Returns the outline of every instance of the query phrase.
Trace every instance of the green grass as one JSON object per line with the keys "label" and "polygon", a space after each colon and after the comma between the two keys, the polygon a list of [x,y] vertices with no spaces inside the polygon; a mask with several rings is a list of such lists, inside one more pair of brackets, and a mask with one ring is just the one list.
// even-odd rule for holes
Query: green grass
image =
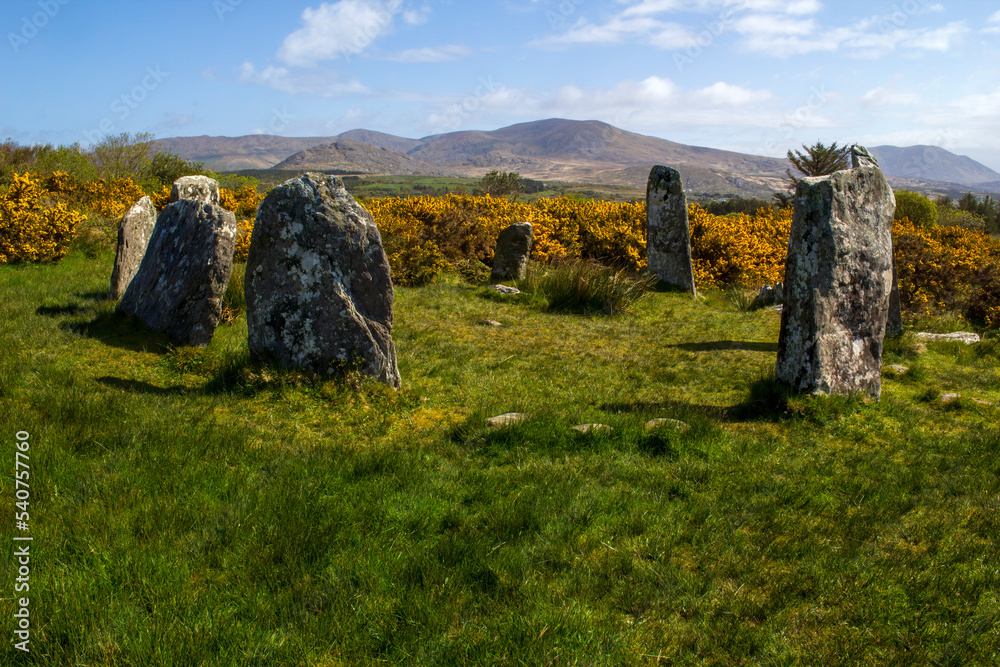
{"label": "green grass", "polygon": [[[910,366],[909,374],[884,379],[882,401],[792,396],[772,381],[779,313],[739,311],[719,292],[700,302],[678,293],[650,293],[626,315],[596,316],[546,311],[529,299],[493,299],[455,277],[421,288],[397,290],[394,334],[405,388],[398,393],[355,378],[324,382],[249,362],[244,315],[223,326],[205,349],[177,348],[106,302],[110,254],[74,251],[59,265],[0,267],[0,423],[31,433],[31,655],[4,648],[3,665],[993,665],[1000,651],[1000,516],[999,344],[931,345],[919,355],[905,336],[887,345],[886,362]],[[14,562],[3,557],[5,627],[12,630]],[[532,418],[510,429],[488,430],[484,418],[515,410]],[[645,433],[644,422],[657,416],[684,420],[691,430]],[[609,424],[611,433],[578,434],[567,427],[588,421]],[[0,512],[14,512],[10,475],[0,494]],[[927,399],[947,391],[964,395],[954,406]],[[13,469],[13,444],[7,444],[7,470]]]}

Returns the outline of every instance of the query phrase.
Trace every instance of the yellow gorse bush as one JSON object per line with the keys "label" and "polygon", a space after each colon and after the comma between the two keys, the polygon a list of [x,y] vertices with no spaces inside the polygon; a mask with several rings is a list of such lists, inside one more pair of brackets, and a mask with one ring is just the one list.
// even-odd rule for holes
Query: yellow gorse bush
{"label": "yellow gorse bush", "polygon": [[703,288],[717,288],[731,285],[746,288],[753,288],[782,281],[792,221],[792,210],[788,208],[777,211],[770,207],[762,207],[752,215],[734,214],[727,216],[712,215],[696,204],[691,204],[689,208],[693,266],[696,284]]}
{"label": "yellow gorse bush", "polygon": [[901,304],[906,310],[921,316],[930,316],[945,310],[961,309],[975,293],[981,284],[989,279],[990,269],[1000,266],[1000,242],[981,231],[957,227],[940,227],[924,228],[904,218],[895,222],[893,227],[894,247]]}
{"label": "yellow gorse bush", "polygon": [[120,178],[109,181],[100,179],[83,184],[80,188],[83,200],[83,204],[99,215],[110,220],[120,219],[134,204],[146,194],[141,187],[133,182],[131,178]]}
{"label": "yellow gorse bush", "polygon": [[68,210],[64,203],[45,206],[43,200],[45,191],[40,181],[29,174],[21,175],[14,173],[12,184],[0,199],[0,263],[56,261],[65,255],[76,226],[86,219],[82,214]]}

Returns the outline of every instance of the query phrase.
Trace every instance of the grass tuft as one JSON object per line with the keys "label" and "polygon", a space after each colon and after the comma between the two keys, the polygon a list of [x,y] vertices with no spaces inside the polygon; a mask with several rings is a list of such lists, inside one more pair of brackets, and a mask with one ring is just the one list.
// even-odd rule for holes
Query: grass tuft
{"label": "grass tuft", "polygon": [[656,280],[653,276],[638,278],[627,270],[609,268],[589,260],[567,260],[550,267],[535,263],[530,263],[525,278],[514,283],[519,289],[544,296],[547,300],[549,310],[577,312],[592,314],[616,314],[629,312],[634,305],[645,296]]}

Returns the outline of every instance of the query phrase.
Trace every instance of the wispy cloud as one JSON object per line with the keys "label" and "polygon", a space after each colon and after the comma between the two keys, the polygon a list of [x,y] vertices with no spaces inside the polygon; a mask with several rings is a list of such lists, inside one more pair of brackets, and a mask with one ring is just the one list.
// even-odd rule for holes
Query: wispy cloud
{"label": "wispy cloud", "polygon": [[452,45],[441,47],[426,47],[407,50],[385,56],[385,60],[410,63],[435,63],[456,61],[471,54],[471,50],[463,46],[457,45]]}
{"label": "wispy cloud", "polygon": [[264,86],[295,95],[302,94],[319,97],[338,97],[350,94],[368,94],[373,91],[355,79],[345,80],[339,71],[325,68],[295,69],[270,66],[258,71],[251,62],[245,62],[239,69],[239,78],[241,82]]}

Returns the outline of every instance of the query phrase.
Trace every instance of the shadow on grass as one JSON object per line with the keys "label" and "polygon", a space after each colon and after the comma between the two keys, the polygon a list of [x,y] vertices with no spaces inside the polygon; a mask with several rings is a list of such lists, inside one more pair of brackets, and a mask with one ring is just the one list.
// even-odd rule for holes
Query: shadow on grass
{"label": "shadow on grass", "polygon": [[752,380],[747,389],[746,398],[740,403],[728,406],[704,405],[667,400],[661,401],[646,401],[607,403],[600,406],[602,410],[615,413],[666,414],[683,421],[688,414],[720,422],[778,421],[791,415],[790,399],[793,395],[791,390],[771,376],[763,376]]}
{"label": "shadow on grass", "polygon": [[694,352],[702,352],[724,350],[735,350],[769,352],[778,352],[778,343],[721,340],[723,341],[715,341],[684,343],[674,344],[669,346],[676,348]]}
{"label": "shadow on grass", "polygon": [[135,316],[111,310],[100,313],[90,322],[69,322],[62,325],[65,330],[98,340],[106,345],[134,351],[164,354],[173,347],[172,341],[166,334],[153,330]]}
{"label": "shadow on grass", "polygon": [[96,378],[97,382],[108,387],[134,393],[165,396],[170,395],[179,395],[190,391],[185,387],[178,385],[170,387],[160,387],[143,381],[129,380],[108,376]]}
{"label": "shadow on grass", "polygon": [[729,407],[725,406],[692,404],[679,401],[664,400],[662,401],[643,401],[606,403],[599,406],[602,411],[618,414],[645,414],[667,416],[683,420],[686,415],[693,414],[716,420],[724,420]]}
{"label": "shadow on grass", "polygon": [[96,291],[94,292],[78,293],[74,296],[89,301],[101,302],[111,301],[110,291]]}
{"label": "shadow on grass", "polygon": [[35,313],[42,316],[55,317],[67,315],[76,315],[85,309],[77,304],[69,304],[64,306],[41,306],[36,309]]}

